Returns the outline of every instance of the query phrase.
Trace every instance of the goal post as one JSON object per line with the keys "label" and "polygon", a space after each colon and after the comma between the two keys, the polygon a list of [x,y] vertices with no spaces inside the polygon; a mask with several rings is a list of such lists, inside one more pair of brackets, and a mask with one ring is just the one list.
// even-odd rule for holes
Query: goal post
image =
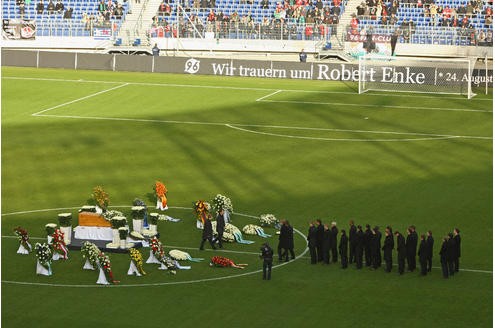
{"label": "goal post", "polygon": [[472,91],[471,82],[474,65],[469,59],[442,59],[411,57],[398,57],[367,55],[359,57],[359,95],[371,90],[378,91],[445,94],[458,94],[466,96],[469,99],[476,95]]}

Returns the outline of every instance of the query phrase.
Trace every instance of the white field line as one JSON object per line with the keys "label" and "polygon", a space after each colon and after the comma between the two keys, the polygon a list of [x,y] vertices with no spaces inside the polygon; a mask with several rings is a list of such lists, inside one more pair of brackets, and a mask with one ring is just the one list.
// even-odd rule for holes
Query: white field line
{"label": "white field line", "polygon": [[47,112],[51,110],[65,106],[74,103],[91,98],[110,91],[129,85],[128,83],[125,83],[112,88],[100,91],[80,98],[67,102],[58,105],[45,109],[33,114],[30,115],[34,116],[38,116],[43,113]]}
{"label": "white field line", "polygon": [[[217,126],[224,126],[235,129],[242,130],[240,127],[253,127],[264,128],[283,129],[306,130],[338,132],[361,133],[384,134],[407,135],[427,136],[435,138],[424,138],[424,140],[460,138],[469,139],[481,139],[492,140],[492,137],[478,136],[449,135],[408,132],[381,131],[365,130],[352,130],[342,129],[322,128],[287,126],[268,125],[248,124],[227,123],[221,122],[210,122],[188,121],[165,120],[149,119],[128,118],[108,117],[83,116],[71,115],[38,114],[37,117],[47,117],[62,118],[79,119],[102,120],[116,121],[133,122],[163,123],[170,124],[210,125]],[[306,137],[296,137],[300,139],[308,139],[319,140],[318,138]],[[342,141],[345,139],[336,139],[324,138],[321,140],[329,140]],[[347,139],[351,141],[361,140],[359,139]],[[398,139],[398,141],[408,141],[405,139]],[[244,131],[255,133],[254,131],[248,130]],[[380,141],[376,139],[374,140],[366,140],[369,141]],[[278,136],[285,136],[283,135],[272,134]],[[389,141],[391,139],[384,139],[385,141]],[[418,139],[410,139],[417,141]]]}
{"label": "white field line", "polygon": [[284,90],[278,90],[276,91],[264,96],[257,99],[256,100],[257,102],[261,101],[266,98],[268,98],[274,95],[283,91]]}
{"label": "white field line", "polygon": [[[156,86],[173,87],[207,88],[214,89],[246,90],[251,91],[271,91],[280,89],[265,88],[238,87],[228,86],[195,85],[191,84],[181,84],[159,83],[142,82],[122,81],[89,80],[77,79],[64,79],[42,78],[16,77],[4,77],[1,79],[26,80],[59,82],[90,83],[109,83],[113,84],[120,83],[125,83],[131,85]],[[366,97],[370,96],[389,97],[407,97],[433,99],[439,99],[439,97],[437,96],[397,94],[388,94],[368,92],[360,95]],[[279,90],[286,92],[316,93],[331,94],[346,94],[356,96],[356,92],[335,91],[319,90],[284,89]],[[447,99],[468,100],[464,97],[443,97],[440,99]],[[494,101],[491,99],[471,98],[469,101]]]}
{"label": "white field line", "polygon": [[401,142],[420,141],[424,141],[441,140],[446,139],[459,138],[459,136],[441,137],[415,138],[393,139],[372,139],[340,138],[332,138],[314,137],[310,137],[289,135],[270,133],[258,131],[254,131],[238,127],[228,124],[226,124],[227,127],[244,132],[261,135],[279,137],[297,139],[311,140],[326,141],[334,141],[357,142]]}
{"label": "white field line", "polygon": [[489,110],[474,109],[452,108],[428,107],[403,106],[395,105],[384,105],[366,104],[346,103],[324,102],[301,101],[279,100],[271,100],[263,99],[265,100],[258,100],[262,102],[277,103],[289,103],[296,104],[319,105],[346,106],[353,107],[383,108],[407,109],[411,109],[445,111],[471,112],[480,112],[493,114],[493,111]]}

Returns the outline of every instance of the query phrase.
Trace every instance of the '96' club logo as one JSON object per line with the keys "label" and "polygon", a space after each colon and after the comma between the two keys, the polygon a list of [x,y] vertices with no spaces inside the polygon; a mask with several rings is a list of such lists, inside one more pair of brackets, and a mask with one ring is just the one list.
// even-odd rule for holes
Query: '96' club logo
{"label": "'96' club logo", "polygon": [[192,74],[194,74],[198,72],[200,67],[200,61],[193,58],[190,59],[185,62],[185,72]]}

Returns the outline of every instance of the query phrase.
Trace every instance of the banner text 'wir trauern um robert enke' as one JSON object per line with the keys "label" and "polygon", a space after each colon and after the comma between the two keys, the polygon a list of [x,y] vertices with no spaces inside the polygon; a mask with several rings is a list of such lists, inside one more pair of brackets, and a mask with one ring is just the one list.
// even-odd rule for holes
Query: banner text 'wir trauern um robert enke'
{"label": "banner text 'wir trauern um robert enke'", "polygon": [[[276,67],[253,67],[240,63],[232,62],[230,63],[210,63],[213,75],[267,78],[283,78],[317,80],[344,81],[351,81],[358,82],[360,73],[358,66],[349,64],[308,64],[303,67],[292,68]],[[467,71],[458,68],[440,69],[429,67],[407,67],[379,66],[377,67],[368,67],[365,71],[366,81],[385,83],[416,84],[440,84],[444,85],[449,84],[455,85],[467,81],[468,77]],[[473,80],[475,85],[484,82],[484,79],[479,79]]]}

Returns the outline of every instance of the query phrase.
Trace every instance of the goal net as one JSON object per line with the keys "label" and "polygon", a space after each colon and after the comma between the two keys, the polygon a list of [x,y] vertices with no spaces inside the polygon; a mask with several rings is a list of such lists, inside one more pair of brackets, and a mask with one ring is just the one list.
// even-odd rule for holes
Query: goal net
{"label": "goal net", "polygon": [[407,58],[401,58],[385,56],[367,55],[359,57],[359,94],[372,90],[395,92],[458,94],[465,95],[469,99],[476,95],[472,93],[471,86],[471,78],[474,64],[468,59],[438,59],[411,57]]}

